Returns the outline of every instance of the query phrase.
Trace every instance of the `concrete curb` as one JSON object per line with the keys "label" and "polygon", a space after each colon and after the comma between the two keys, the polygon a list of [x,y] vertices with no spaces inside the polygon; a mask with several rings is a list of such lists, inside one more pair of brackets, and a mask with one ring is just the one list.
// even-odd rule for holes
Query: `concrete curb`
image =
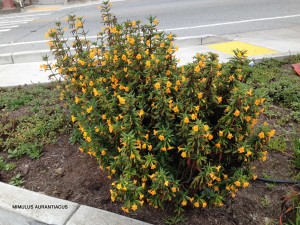
{"label": "concrete curb", "polygon": [[10,53],[0,54],[0,65],[10,64],[17,63],[36,62],[41,62],[44,56],[49,56],[49,60],[54,60],[54,58],[51,53],[50,50],[37,50],[35,51],[30,51],[16,52]]}
{"label": "concrete curb", "polygon": [[51,197],[7,184],[0,182],[0,224],[11,225],[21,224],[24,225],[83,225],[81,224],[90,225],[118,225],[122,224],[131,225],[150,225],[144,222],[133,219],[106,211],[82,205],[72,202]]}
{"label": "concrete curb", "polygon": [[262,58],[253,59],[254,62],[258,63],[264,60],[265,59],[270,58],[280,60],[282,60],[288,57],[295,55],[299,55],[300,53],[299,51],[289,51],[291,52],[284,53],[280,53],[274,54],[267,56],[266,56]]}
{"label": "concrete curb", "polygon": [[194,36],[184,37],[179,37],[175,38],[175,45],[178,45],[183,47],[184,48],[194,46],[204,45],[216,43],[220,42],[224,42],[231,41],[231,40],[222,36],[215,35],[211,34],[207,34],[207,35]]}

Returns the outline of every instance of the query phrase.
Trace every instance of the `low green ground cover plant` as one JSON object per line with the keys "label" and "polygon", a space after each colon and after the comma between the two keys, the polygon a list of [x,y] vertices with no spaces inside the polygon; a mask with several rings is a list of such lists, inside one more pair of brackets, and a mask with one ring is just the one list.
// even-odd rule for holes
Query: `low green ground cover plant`
{"label": "low green ground cover plant", "polygon": [[42,153],[42,149],[45,144],[54,143],[58,133],[68,127],[65,113],[62,105],[58,104],[59,94],[56,90],[55,85],[51,84],[52,85],[44,85],[31,86],[20,88],[16,87],[12,88],[4,88],[0,89],[0,106],[1,110],[0,117],[1,124],[0,131],[0,151],[8,152],[8,158],[18,158],[24,155],[26,155],[33,159],[38,159]]}
{"label": "low green ground cover plant", "polygon": [[[300,55],[295,55],[283,60],[266,59],[253,68],[253,73],[251,77],[251,83],[261,91],[269,103],[269,107],[266,107],[266,111],[265,115],[273,121],[272,127],[273,125],[279,133],[267,144],[270,150],[280,151],[289,156],[293,168],[295,168],[298,173],[295,177],[296,181],[299,181],[299,158],[299,151],[300,147],[299,143],[300,119],[299,121],[300,110],[299,106],[300,102],[299,93],[300,79],[291,68],[291,64],[296,63],[300,61]],[[292,191],[287,193],[283,200],[279,224],[299,224],[300,213],[299,208],[299,192],[296,188]]]}
{"label": "low green ground cover plant", "polygon": [[[267,59],[260,62],[258,67],[255,68],[251,77],[251,81],[266,97],[272,104],[278,105],[286,109],[290,109],[290,111],[287,115],[285,111],[284,118],[291,120],[295,120],[298,124],[300,121],[300,96],[299,87],[300,83],[299,78],[291,68],[290,64],[296,63],[300,61],[300,56],[297,55],[284,60]],[[277,110],[273,110],[266,113],[272,113],[276,117],[280,118],[283,116]],[[289,65],[289,68],[285,67]]]}
{"label": "low green ground cover plant", "polygon": [[[267,152],[264,147],[276,131],[265,124],[257,125],[259,115],[264,112],[263,105],[265,101],[247,82],[250,74],[250,70],[244,51],[236,51],[235,56],[228,64],[221,65],[216,54],[197,54],[194,58],[194,62],[178,68],[178,61],[175,56],[174,35],[157,30],[158,19],[150,17],[149,24],[144,25],[139,21],[129,21],[118,23],[117,18],[111,14],[109,2],[104,2],[101,9],[104,28],[98,35],[98,41],[93,43],[85,39],[84,20],[75,16],[69,16],[68,21],[70,31],[74,36],[75,40],[70,47],[64,37],[65,30],[59,21],[57,27],[49,30],[46,36],[50,38],[49,45],[58,62],[54,64],[49,63],[42,66],[45,70],[51,70],[56,77],[61,77],[65,80],[60,87],[62,98],[66,100],[71,114],[71,119],[81,134],[81,150],[97,158],[102,169],[107,171],[112,180],[111,201],[123,201],[123,211],[128,212],[136,210],[146,203],[156,208],[163,208],[167,202],[173,202],[179,213],[186,206],[198,207],[215,206],[223,206],[227,196],[235,197],[237,191],[248,186],[250,180],[256,177],[250,169],[250,162],[258,159],[265,161]],[[73,47],[76,53],[70,52]]]}

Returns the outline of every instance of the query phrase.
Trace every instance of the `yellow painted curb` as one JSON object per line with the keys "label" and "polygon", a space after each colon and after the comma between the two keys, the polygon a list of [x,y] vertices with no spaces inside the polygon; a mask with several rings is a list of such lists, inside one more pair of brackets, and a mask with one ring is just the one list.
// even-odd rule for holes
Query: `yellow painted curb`
{"label": "yellow painted curb", "polygon": [[230,42],[226,42],[220,43],[207,45],[208,47],[227,54],[234,55],[233,50],[239,49],[240,50],[247,50],[247,56],[254,56],[258,55],[273,54],[278,52],[276,51],[271,49],[258,46],[250,44],[244,42],[236,41],[228,41]]}

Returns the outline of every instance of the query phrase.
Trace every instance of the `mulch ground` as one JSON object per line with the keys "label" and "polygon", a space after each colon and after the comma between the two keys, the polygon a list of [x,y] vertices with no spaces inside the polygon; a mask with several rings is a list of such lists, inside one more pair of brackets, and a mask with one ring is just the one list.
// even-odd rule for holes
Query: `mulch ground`
{"label": "mulch ground", "polygon": [[[34,191],[43,193],[47,195],[110,211],[154,224],[163,224],[166,217],[175,216],[171,207],[164,210],[157,210],[150,207],[146,206],[140,211],[130,214],[124,214],[119,203],[112,203],[110,200],[110,181],[105,174],[99,168],[95,159],[86,154],[81,153],[76,145],[69,145],[69,135],[60,136],[56,144],[47,145],[44,150],[42,157],[38,160],[31,160],[27,158],[22,158],[17,161],[18,168],[12,172],[0,173],[0,181],[4,182],[8,182],[13,173],[19,172],[23,174],[23,178],[25,182],[24,188]],[[213,209],[187,209],[185,215],[186,221],[179,224],[207,224],[205,225],[220,224],[224,225],[229,224],[264,224],[278,224],[281,209],[282,199],[290,189],[295,188],[290,185],[272,185],[257,181],[251,183],[250,187],[239,192],[235,199],[228,201],[225,207]],[[294,170],[289,167],[289,159],[286,155],[276,152],[270,152],[267,163],[257,163],[258,171],[258,175],[268,174],[278,179],[289,179]]]}

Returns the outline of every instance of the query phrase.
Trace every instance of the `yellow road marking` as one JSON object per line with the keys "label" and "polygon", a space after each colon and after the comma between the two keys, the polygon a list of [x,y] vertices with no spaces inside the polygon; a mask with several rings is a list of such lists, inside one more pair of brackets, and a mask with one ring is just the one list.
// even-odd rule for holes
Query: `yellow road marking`
{"label": "yellow road marking", "polygon": [[53,11],[61,9],[63,7],[43,7],[39,8],[32,8],[28,11]]}
{"label": "yellow road marking", "polygon": [[258,55],[273,54],[278,52],[276,51],[271,49],[258,46],[250,44],[244,42],[236,41],[228,41],[230,42],[226,42],[220,43],[207,45],[208,47],[219,51],[225,53],[232,55],[234,55],[233,50],[239,49],[240,50],[247,50],[247,56],[254,56]]}

